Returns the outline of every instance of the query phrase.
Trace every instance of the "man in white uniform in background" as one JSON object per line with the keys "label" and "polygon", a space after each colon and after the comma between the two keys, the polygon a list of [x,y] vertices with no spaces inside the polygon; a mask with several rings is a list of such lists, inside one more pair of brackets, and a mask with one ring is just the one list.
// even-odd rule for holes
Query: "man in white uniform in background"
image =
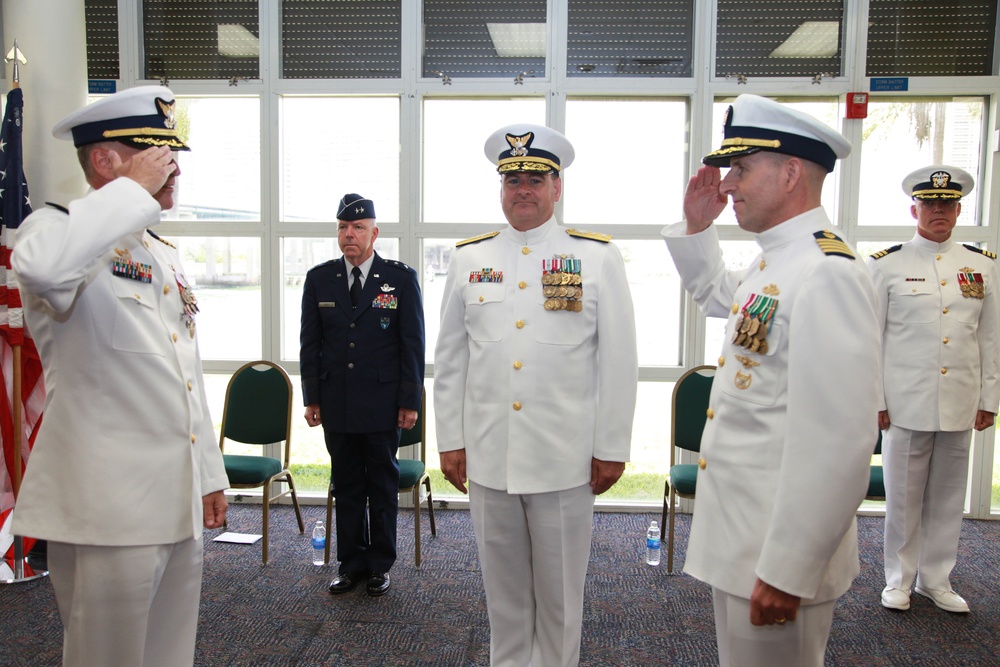
{"label": "man in white uniform in background", "polygon": [[[720,664],[724,667],[822,667],[836,599],[848,590],[859,569],[855,513],[865,494],[876,435],[868,420],[876,417],[875,369],[880,351],[873,288],[865,266],[835,233],[820,200],[824,178],[850,150],[850,144],[837,132],[808,115],[765,98],[741,94],[727,113],[722,147],[703,158],[705,164],[688,183],[684,204],[685,220],[662,231],[683,283],[707,316],[728,318],[725,340],[713,384],[701,449],[697,496],[684,570],[712,586]],[[762,253],[746,270],[726,271],[714,221],[726,205],[730,197],[739,227],[755,234]],[[719,166],[730,167],[722,180]]]}
{"label": "man in white uniform in background", "polygon": [[195,330],[196,303],[175,248],[146,229],[160,222],[160,211],[172,208],[178,168],[172,150],[188,150],[176,131],[173,93],[163,86],[144,86],[113,94],[72,114],[55,126],[54,136],[74,141],[91,192],[62,209],[49,206],[30,215],[21,226],[12,261],[24,299],[25,315],[41,356],[47,393],[44,415],[13,521],[14,533],[48,540],[48,564],[64,628],[64,667],[175,667],[193,664],[202,572],[202,529],[223,526],[227,505],[223,490],[229,485],[208,409]]}
{"label": "man in white uniform in background", "polygon": [[884,431],[883,460],[887,499],[884,550],[886,586],[880,598],[885,608],[909,610],[911,587],[946,611],[961,613],[970,611],[967,602],[951,588],[950,574],[956,562],[968,476],[971,430],[992,427],[1000,398],[998,379],[998,299],[995,254],[970,245],[957,244],[950,238],[961,209],[961,199],[973,191],[974,178],[962,168],[933,164],[910,173],[903,181],[903,192],[913,200],[909,211],[918,224],[913,240],[873,254],[868,261],[878,296],[878,313],[884,336],[878,427]]}
{"label": "man in white uniform in background", "polygon": [[435,361],[435,411],[442,472],[461,492],[468,492],[487,599],[491,633],[491,665],[507,667],[570,667],[579,663],[584,585],[590,553],[594,499],[618,481],[628,460],[637,386],[637,356],[633,308],[622,256],[607,236],[566,229],[557,223],[553,210],[562,193],[561,171],[571,164],[575,151],[563,134],[542,126],[522,124],[501,128],[486,141],[485,152],[501,174],[500,201],[509,225],[501,230],[459,243],[453,255],[444,292]]}

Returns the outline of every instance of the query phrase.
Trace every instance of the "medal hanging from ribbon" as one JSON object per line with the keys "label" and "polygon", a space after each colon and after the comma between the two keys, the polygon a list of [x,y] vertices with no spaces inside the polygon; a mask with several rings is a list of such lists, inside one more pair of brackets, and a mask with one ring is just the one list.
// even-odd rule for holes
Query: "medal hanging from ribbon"
{"label": "medal hanging from ribbon", "polygon": [[197,304],[197,299],[191,287],[186,278],[181,272],[174,269],[174,273],[180,296],[183,306],[183,310],[180,316],[188,330],[191,338],[195,337],[195,316],[199,311]]}
{"label": "medal hanging from ribbon", "polygon": [[751,352],[766,354],[768,350],[768,344],[766,338],[772,320],[778,304],[778,300],[768,296],[751,294],[742,308],[741,316],[736,324],[732,341],[734,345],[742,346]]}
{"label": "medal hanging from ribbon", "polygon": [[966,298],[970,298],[985,299],[985,288],[982,273],[973,272],[971,268],[963,268],[962,272],[958,273],[958,279],[962,295]]}
{"label": "medal hanging from ribbon", "polygon": [[569,256],[556,256],[549,260],[542,260],[543,270],[541,281],[543,287],[544,309],[552,311],[582,312],[583,307],[582,298],[583,291],[582,284],[582,260]]}

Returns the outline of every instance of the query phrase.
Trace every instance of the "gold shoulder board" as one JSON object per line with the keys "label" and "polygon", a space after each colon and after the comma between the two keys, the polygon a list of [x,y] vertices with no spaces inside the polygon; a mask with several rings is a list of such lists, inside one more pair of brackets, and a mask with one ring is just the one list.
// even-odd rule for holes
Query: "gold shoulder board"
{"label": "gold shoulder board", "polygon": [[825,230],[813,234],[822,252],[827,255],[840,256],[851,259],[855,259],[854,253],[851,249],[842,239],[832,232]]}
{"label": "gold shoulder board", "polygon": [[613,237],[612,235],[594,232],[583,231],[570,228],[565,230],[568,235],[575,237],[588,239],[607,243],[611,241]]}
{"label": "gold shoulder board", "polygon": [[877,260],[882,258],[888,255],[901,249],[903,245],[898,244],[882,250],[881,250],[871,254],[870,258]]}
{"label": "gold shoulder board", "polygon": [[147,233],[155,239],[168,246],[176,250],[176,246],[170,242],[165,240],[152,231],[147,229]]}
{"label": "gold shoulder board", "polygon": [[963,244],[964,247],[969,250],[983,255],[991,259],[997,259],[997,254],[993,252],[989,251],[970,244]]}
{"label": "gold shoulder board", "polygon": [[463,247],[461,246],[477,243],[494,237],[500,234],[500,230],[495,231],[484,234],[457,242],[455,247]]}

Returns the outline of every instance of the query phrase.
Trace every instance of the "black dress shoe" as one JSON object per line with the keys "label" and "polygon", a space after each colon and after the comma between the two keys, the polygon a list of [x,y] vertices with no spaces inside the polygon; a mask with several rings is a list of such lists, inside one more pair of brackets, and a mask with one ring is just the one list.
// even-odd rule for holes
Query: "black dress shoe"
{"label": "black dress shoe", "polygon": [[382,596],[389,591],[391,584],[389,573],[372,573],[366,585],[366,590],[368,595],[374,597]]}
{"label": "black dress shoe", "polygon": [[348,592],[354,589],[361,579],[361,575],[354,573],[342,573],[333,579],[329,587],[330,594],[339,594]]}

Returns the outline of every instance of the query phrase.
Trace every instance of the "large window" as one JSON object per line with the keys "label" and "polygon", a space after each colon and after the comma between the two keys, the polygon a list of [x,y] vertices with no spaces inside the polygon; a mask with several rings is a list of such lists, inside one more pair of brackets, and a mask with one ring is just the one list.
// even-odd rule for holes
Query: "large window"
{"label": "large window", "polygon": [[[336,203],[351,191],[374,199],[380,228],[379,253],[412,265],[420,274],[427,331],[427,391],[433,397],[434,353],[443,285],[456,241],[503,227],[498,175],[483,151],[486,136],[502,126],[525,121],[563,130],[577,149],[556,214],[565,225],[611,234],[624,257],[636,315],[640,384],[631,463],[611,502],[658,504],[668,459],[669,397],[674,381],[690,366],[719,359],[724,320],[703,317],[682,289],[659,228],[681,220],[685,185],[705,154],[719,146],[724,111],[742,92],[767,96],[816,116],[851,140],[853,150],[826,179],[822,200],[839,232],[863,254],[909,239],[914,227],[900,183],[907,171],[937,161],[962,167],[976,176],[976,191],[964,200],[956,240],[1000,248],[997,195],[1000,176],[991,161],[999,130],[996,9],[994,0],[957,0],[944,6],[910,0],[706,0],[515,0],[498,4],[468,0],[210,0],[86,0],[88,76],[119,88],[167,82],[179,99],[178,118],[193,151],[177,156],[182,172],[176,205],[157,230],[178,246],[201,299],[198,332],[218,418],[227,379],[245,361],[264,358],[281,362],[298,386],[298,341],[302,282],[310,267],[340,256],[335,229]],[[321,430],[308,428],[297,411],[292,460],[309,490],[324,494],[329,471]],[[728,206],[717,225],[728,267],[744,268],[759,251],[751,236],[738,228]],[[993,457],[995,430],[974,436],[973,480],[1000,479]],[[998,481],[972,483],[969,508],[977,517],[1000,510]],[[848,91],[871,92],[866,119],[845,118]],[[429,399],[429,466],[437,468],[432,403]],[[447,497],[453,489],[435,481],[435,497]]]}

